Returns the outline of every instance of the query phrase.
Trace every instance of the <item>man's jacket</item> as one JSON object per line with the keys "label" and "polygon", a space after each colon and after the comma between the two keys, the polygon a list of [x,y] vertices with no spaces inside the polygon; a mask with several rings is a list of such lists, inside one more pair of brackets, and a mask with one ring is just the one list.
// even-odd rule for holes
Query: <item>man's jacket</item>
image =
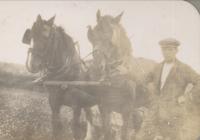
{"label": "man's jacket", "polygon": [[154,93],[163,99],[163,100],[173,102],[173,101],[176,102],[178,97],[184,94],[186,88],[189,83],[193,84],[193,88],[191,92],[192,93],[194,97],[198,95],[199,95],[200,89],[200,75],[199,75],[189,66],[185,64],[178,60],[176,60],[174,65],[168,75],[164,85],[162,89],[160,89],[161,80],[162,68],[163,68],[164,62],[161,63],[157,65],[153,71],[149,74],[147,78],[147,82],[152,82],[155,90]]}

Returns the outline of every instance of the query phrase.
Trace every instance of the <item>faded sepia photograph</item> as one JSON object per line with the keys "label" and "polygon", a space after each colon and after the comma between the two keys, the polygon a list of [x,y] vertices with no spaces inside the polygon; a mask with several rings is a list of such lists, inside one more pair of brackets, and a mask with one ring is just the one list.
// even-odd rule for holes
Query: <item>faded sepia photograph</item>
{"label": "faded sepia photograph", "polygon": [[126,0],[102,0],[90,1],[78,0],[60,1],[52,0],[22,1],[0,1],[0,129],[0,140],[200,140],[200,13],[200,1],[196,0]]}

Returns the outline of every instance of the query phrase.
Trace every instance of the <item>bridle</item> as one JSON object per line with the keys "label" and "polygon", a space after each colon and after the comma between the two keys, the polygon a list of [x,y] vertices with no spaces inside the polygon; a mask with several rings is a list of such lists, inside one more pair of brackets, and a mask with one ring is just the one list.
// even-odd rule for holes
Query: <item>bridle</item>
{"label": "bridle", "polygon": [[[37,57],[41,62],[41,67],[40,72],[43,73],[49,72],[53,74],[57,74],[62,72],[65,71],[69,71],[71,67],[78,64],[79,63],[83,63],[83,62],[80,57],[80,62],[76,63],[73,63],[72,60],[75,54],[75,50],[74,52],[73,50],[69,56],[68,55],[65,61],[62,66],[57,68],[55,63],[54,62],[50,62],[53,60],[48,58],[52,57],[54,56],[51,56],[50,52],[55,51],[49,46],[53,44],[49,44],[53,42],[50,41],[53,39],[55,39],[50,36],[44,41],[47,41],[47,46],[43,47],[45,48],[41,50],[39,50],[36,48],[29,48],[27,52],[26,65],[27,70],[32,73],[36,73],[31,69],[29,64],[31,57],[32,56]],[[54,32],[54,29],[50,31],[50,34],[55,33]],[[76,45],[76,43],[73,44]]]}
{"label": "bridle", "polygon": [[[27,52],[26,65],[27,70],[32,73],[38,73],[33,71],[32,71],[29,65],[30,60],[31,56],[37,57],[39,60],[40,58],[40,60],[42,64],[41,67],[42,65],[41,71],[45,71],[44,70],[47,64],[47,62],[46,58],[48,54],[47,51],[47,49],[44,49],[48,47],[43,47],[43,49],[38,49],[40,50],[36,49],[38,48],[30,47]],[[49,39],[48,37],[46,41],[50,40]],[[31,40],[30,43],[31,45]]]}
{"label": "bridle", "polygon": [[45,61],[45,57],[47,53],[46,52],[42,53],[41,52],[43,51],[40,52],[33,48],[29,48],[27,52],[26,65],[27,70],[32,73],[34,73],[29,66],[30,59],[31,55],[32,55],[39,58],[42,62],[42,66],[45,67],[46,63]]}

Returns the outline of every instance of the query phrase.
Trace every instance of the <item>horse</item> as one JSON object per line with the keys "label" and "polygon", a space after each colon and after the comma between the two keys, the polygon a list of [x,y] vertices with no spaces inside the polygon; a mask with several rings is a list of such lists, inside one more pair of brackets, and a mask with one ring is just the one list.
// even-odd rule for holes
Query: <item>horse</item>
{"label": "horse", "polygon": [[[31,46],[28,50],[26,63],[26,67],[29,72],[34,73],[40,73],[41,77],[40,77],[33,82],[37,84],[50,80],[67,81],[77,80],[81,80],[84,76],[83,65],[77,50],[76,49],[75,44],[72,38],[66,33],[62,27],[54,25],[55,16],[47,20],[42,19],[42,18],[39,14],[36,20],[33,24],[31,29],[26,30],[23,37],[22,42]],[[62,126],[60,118],[60,110],[63,104],[72,108],[73,112],[72,128],[73,136],[76,140],[84,139],[86,135],[86,124],[80,123],[81,110],[84,109],[86,113],[86,117],[89,122],[91,122],[91,116],[90,107],[97,104],[97,99],[83,91],[78,88],[68,87],[70,88],[63,88],[56,86],[46,86],[47,90],[49,94],[49,103],[52,113],[52,114],[53,139],[58,140],[61,138],[61,131]]]}
{"label": "horse", "polygon": [[[139,130],[142,123],[141,116],[138,115],[136,108],[145,105],[143,104],[148,104],[148,100],[144,100],[144,98],[148,98],[147,95],[147,90],[145,90],[145,86],[142,85],[142,76],[144,80],[144,74],[140,74],[139,78],[136,70],[139,67],[135,63],[139,62],[132,56],[132,50],[131,43],[128,37],[124,28],[120,23],[121,18],[123,14],[123,12],[115,17],[110,15],[106,15],[102,16],[100,10],[98,10],[96,16],[97,25],[93,28],[90,26],[88,26],[88,32],[87,36],[93,47],[93,55],[96,75],[92,79],[101,79],[100,75],[105,72],[106,63],[114,63],[124,57],[124,64],[129,66],[128,74],[124,77],[119,75],[115,76],[110,79],[113,86],[112,88],[106,89],[104,86],[104,89],[96,89],[96,93],[100,91],[104,92],[104,98],[102,99],[101,110],[102,117],[103,121],[103,125],[106,139],[110,140],[112,136],[110,131],[111,129],[109,125],[110,119],[110,113],[114,111],[119,113],[122,115],[123,123],[121,137],[121,139],[125,140],[129,139],[129,130],[133,129],[137,132]],[[151,62],[145,60],[148,64]],[[136,102],[139,96],[139,102]],[[142,104],[138,103],[142,100]],[[141,99],[141,95],[143,96]],[[139,94],[136,93],[139,92]]]}

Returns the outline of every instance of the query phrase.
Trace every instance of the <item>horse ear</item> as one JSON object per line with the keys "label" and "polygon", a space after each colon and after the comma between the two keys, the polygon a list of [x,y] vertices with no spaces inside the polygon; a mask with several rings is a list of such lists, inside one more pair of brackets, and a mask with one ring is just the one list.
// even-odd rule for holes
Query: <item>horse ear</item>
{"label": "horse ear", "polygon": [[31,30],[29,29],[27,29],[24,34],[23,37],[22,42],[25,44],[30,45],[31,41]]}
{"label": "horse ear", "polygon": [[120,22],[121,18],[122,17],[124,12],[121,12],[119,15],[114,18],[115,22],[118,23]]}
{"label": "horse ear", "polygon": [[56,15],[55,15],[52,17],[47,21],[51,27],[54,23],[54,22]]}
{"label": "horse ear", "polygon": [[97,22],[100,20],[101,16],[101,12],[98,8],[98,10],[96,14]]}
{"label": "horse ear", "polygon": [[40,22],[42,21],[42,18],[40,14],[37,16],[37,20],[35,21]]}

